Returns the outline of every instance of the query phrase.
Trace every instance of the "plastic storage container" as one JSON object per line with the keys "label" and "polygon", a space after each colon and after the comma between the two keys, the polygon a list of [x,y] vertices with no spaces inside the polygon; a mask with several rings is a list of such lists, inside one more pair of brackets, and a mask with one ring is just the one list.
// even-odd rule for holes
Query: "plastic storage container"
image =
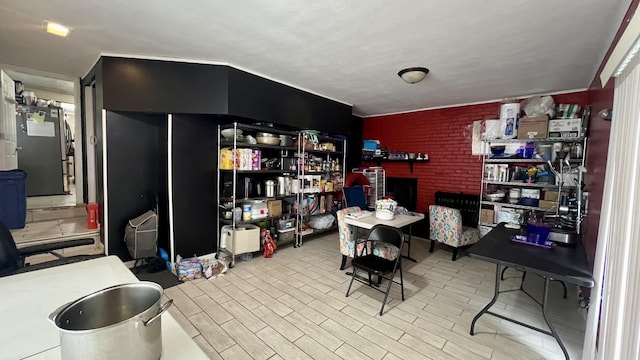
{"label": "plastic storage container", "polygon": [[[258,251],[260,250],[260,227],[250,224],[245,224],[247,225],[238,226],[235,230],[230,227],[223,227],[222,237],[220,243],[225,245],[227,249],[231,249],[231,241],[234,240],[234,250],[235,254],[239,254]],[[235,233],[235,240],[234,237],[234,231]]]}
{"label": "plastic storage container", "polygon": [[11,170],[9,171],[0,171],[0,220],[10,229],[17,229],[25,227],[26,211],[26,198],[25,181],[27,174],[21,170]]}

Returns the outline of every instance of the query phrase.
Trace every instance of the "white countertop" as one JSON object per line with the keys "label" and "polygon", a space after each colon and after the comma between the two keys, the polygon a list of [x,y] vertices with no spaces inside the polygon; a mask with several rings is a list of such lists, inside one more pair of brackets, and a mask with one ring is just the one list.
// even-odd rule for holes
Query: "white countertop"
{"label": "white countertop", "polygon": [[370,229],[374,226],[378,224],[382,224],[398,228],[401,228],[405,226],[410,225],[421,220],[425,218],[424,214],[418,213],[411,213],[414,215],[395,215],[394,220],[383,220],[376,218],[374,213],[373,215],[366,217],[358,219],[354,219],[345,217],[344,219],[345,223],[351,225],[366,229]]}
{"label": "white countertop", "polygon": [[[0,331],[0,359],[60,359],[61,355],[60,350],[59,331],[48,319],[49,314],[60,306],[88,294],[110,286],[139,281],[131,271],[115,255],[82,262],[0,278],[0,323],[2,327]],[[165,312],[162,316],[162,332],[163,350],[162,359],[208,359],[208,357],[186,333],[169,313]]]}

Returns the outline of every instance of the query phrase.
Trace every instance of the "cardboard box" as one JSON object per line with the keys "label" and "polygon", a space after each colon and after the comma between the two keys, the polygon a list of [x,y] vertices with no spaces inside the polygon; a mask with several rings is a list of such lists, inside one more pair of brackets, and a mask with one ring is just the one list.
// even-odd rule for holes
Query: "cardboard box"
{"label": "cardboard box", "polygon": [[582,121],[579,117],[575,119],[555,119],[549,121],[548,132],[548,138],[577,138],[581,136]]}
{"label": "cardboard box", "polygon": [[281,216],[282,212],[282,200],[269,200],[271,201],[267,201],[267,212],[269,217]]}
{"label": "cardboard box", "polygon": [[[551,191],[547,190],[549,191],[545,191],[544,198],[544,200],[550,201],[557,202],[559,197],[557,191]],[[564,195],[568,195],[568,193],[567,192],[563,192],[559,194],[561,195],[560,196]]]}
{"label": "cardboard box", "polygon": [[538,207],[546,209],[551,209],[555,208],[556,204],[556,201],[542,200],[540,200],[539,203]]}
{"label": "cardboard box", "polygon": [[520,139],[547,138],[549,120],[547,115],[542,115],[538,116],[528,116],[521,119],[519,121],[517,138]]}
{"label": "cardboard box", "polygon": [[481,215],[480,222],[484,224],[493,224],[494,222],[494,210],[490,209],[481,209]]}
{"label": "cardboard box", "polygon": [[545,191],[544,196],[544,200],[549,201],[557,202],[558,197],[558,193],[554,191]]}

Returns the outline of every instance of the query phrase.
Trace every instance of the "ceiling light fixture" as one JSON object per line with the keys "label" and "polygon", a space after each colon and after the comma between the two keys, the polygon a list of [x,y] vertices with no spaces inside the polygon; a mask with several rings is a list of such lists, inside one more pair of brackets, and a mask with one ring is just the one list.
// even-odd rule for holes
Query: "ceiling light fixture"
{"label": "ceiling light fixture", "polygon": [[47,26],[46,31],[49,33],[59,36],[63,37],[67,37],[70,32],[69,28],[57,23],[51,22],[47,22]]}
{"label": "ceiling light fixture", "polygon": [[429,72],[429,69],[422,67],[412,67],[403,69],[398,72],[398,76],[402,78],[406,82],[410,84],[414,84],[422,81]]}

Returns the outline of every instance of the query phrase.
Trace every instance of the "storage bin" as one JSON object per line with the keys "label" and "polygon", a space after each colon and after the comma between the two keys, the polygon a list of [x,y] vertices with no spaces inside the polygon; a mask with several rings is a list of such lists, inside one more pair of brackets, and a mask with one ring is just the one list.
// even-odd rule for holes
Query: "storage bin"
{"label": "storage bin", "polygon": [[289,242],[294,240],[295,234],[294,230],[296,229],[290,228],[292,229],[284,230],[278,230],[278,242]]}
{"label": "storage bin", "polygon": [[17,229],[25,227],[26,213],[26,196],[25,181],[27,174],[21,170],[11,170],[9,171],[0,171],[0,220],[10,229]]}
{"label": "storage bin", "polygon": [[237,229],[225,228],[226,232],[221,235],[226,238],[224,242],[227,249],[231,249],[231,241],[234,240],[234,253],[239,254],[258,251],[260,250],[260,229],[257,225],[247,224],[248,225],[237,226]]}

